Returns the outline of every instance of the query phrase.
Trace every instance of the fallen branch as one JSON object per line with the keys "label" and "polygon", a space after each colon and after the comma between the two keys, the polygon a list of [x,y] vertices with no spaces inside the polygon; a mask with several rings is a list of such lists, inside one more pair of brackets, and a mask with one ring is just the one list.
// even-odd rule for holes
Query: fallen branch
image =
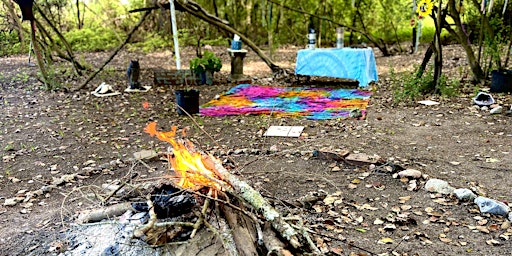
{"label": "fallen branch", "polygon": [[258,255],[257,249],[255,244],[256,238],[250,234],[255,234],[254,229],[254,223],[245,216],[236,214],[233,209],[225,205],[221,205],[221,209],[225,216],[226,220],[232,231],[235,244],[240,254],[245,256],[254,255]]}

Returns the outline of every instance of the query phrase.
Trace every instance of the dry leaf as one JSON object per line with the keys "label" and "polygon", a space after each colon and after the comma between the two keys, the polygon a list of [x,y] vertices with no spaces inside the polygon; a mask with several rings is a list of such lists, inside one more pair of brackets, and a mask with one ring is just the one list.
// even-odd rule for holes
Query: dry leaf
{"label": "dry leaf", "polygon": [[323,201],[325,205],[329,205],[333,204],[335,200],[340,199],[337,197],[333,197],[335,196],[327,195],[329,196],[325,197]]}
{"label": "dry leaf", "polygon": [[475,228],[482,232],[488,234],[490,233],[489,229],[487,227],[483,226],[478,226]]}
{"label": "dry leaf", "polygon": [[411,205],[402,205],[400,208],[404,211],[410,210],[412,207]]}
{"label": "dry leaf", "polygon": [[384,230],[389,231],[395,230],[396,228],[397,227],[393,224],[388,224],[384,226]]}
{"label": "dry leaf", "polygon": [[492,224],[489,226],[489,230],[492,231],[496,231],[500,230],[500,226],[497,224]]}
{"label": "dry leaf", "polygon": [[392,244],[394,242],[392,238],[386,237],[381,239],[377,242],[380,244]]}
{"label": "dry leaf", "polygon": [[439,239],[443,242],[445,243],[449,243],[452,242],[452,239],[448,238],[445,237],[445,238],[440,237]]}
{"label": "dry leaf", "polygon": [[489,245],[498,245],[502,244],[498,241],[493,239],[489,240],[488,240],[485,242]]}
{"label": "dry leaf", "polygon": [[316,212],[317,213],[322,213],[323,211],[323,207],[319,205],[315,205],[312,207]]}
{"label": "dry leaf", "polygon": [[384,221],[378,218],[372,223],[375,225],[380,225],[384,223]]}

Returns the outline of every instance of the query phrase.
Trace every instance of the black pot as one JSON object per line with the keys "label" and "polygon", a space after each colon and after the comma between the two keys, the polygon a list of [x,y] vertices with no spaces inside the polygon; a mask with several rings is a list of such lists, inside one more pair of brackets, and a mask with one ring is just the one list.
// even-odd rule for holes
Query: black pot
{"label": "black pot", "polygon": [[491,72],[492,76],[491,85],[490,91],[499,93],[502,92],[512,92],[512,70],[496,70]]}
{"label": "black pot", "polygon": [[190,114],[194,114],[199,113],[199,90],[193,89],[191,90],[177,90],[175,91],[176,101],[179,107],[177,107],[177,111],[179,115],[186,115],[185,111],[189,113]]}

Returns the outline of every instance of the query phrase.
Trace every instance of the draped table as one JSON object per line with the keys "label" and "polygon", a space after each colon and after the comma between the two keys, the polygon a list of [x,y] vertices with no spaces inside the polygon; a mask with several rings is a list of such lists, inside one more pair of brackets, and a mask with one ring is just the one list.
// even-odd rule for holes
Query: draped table
{"label": "draped table", "polygon": [[351,79],[359,81],[359,87],[367,87],[369,83],[378,81],[378,76],[374,54],[371,48],[319,48],[315,49],[304,49],[298,51],[295,72],[297,75],[329,77]]}

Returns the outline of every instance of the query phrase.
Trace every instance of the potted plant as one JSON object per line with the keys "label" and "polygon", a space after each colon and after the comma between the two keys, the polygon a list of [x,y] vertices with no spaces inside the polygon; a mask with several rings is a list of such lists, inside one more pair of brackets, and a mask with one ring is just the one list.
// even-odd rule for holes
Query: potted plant
{"label": "potted plant", "polygon": [[219,71],[222,67],[222,63],[220,59],[214,53],[210,51],[205,51],[202,57],[197,57],[193,58],[190,62],[190,68],[193,72],[201,77],[202,84],[207,83],[205,84],[211,85],[213,82],[213,77],[214,73]]}

